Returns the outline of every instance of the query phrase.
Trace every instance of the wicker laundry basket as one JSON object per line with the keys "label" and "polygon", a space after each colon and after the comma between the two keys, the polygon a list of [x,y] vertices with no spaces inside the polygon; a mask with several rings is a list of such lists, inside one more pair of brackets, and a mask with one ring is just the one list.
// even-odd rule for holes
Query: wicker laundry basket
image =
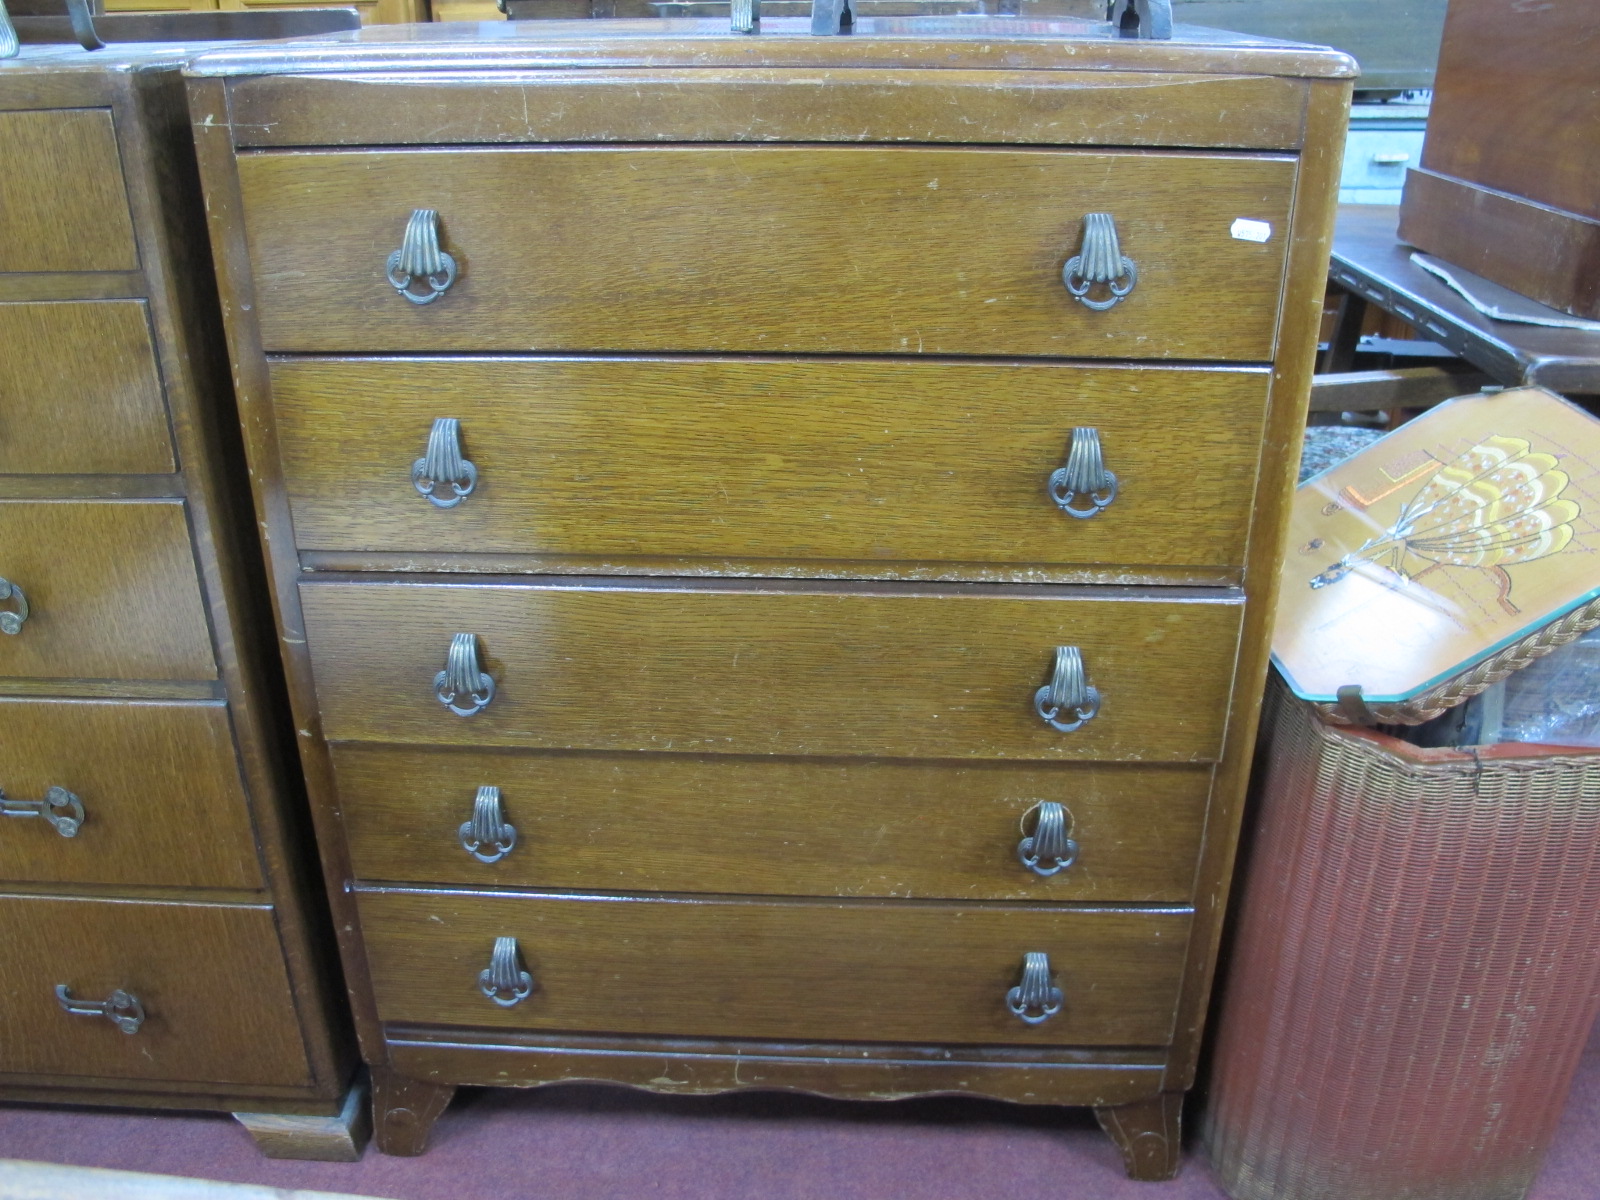
{"label": "wicker laundry basket", "polygon": [[1554,1131],[1600,997],[1600,753],[1506,745],[1473,752],[1421,749],[1372,731],[1333,727],[1275,679],[1263,728],[1266,739],[1256,836],[1222,1000],[1202,1139],[1221,1183],[1238,1200],[1511,1200],[1525,1196]]}

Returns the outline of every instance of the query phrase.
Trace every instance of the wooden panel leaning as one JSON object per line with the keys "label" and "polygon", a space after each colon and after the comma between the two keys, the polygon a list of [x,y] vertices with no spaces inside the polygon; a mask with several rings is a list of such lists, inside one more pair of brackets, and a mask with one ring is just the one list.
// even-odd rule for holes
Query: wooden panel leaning
{"label": "wooden panel leaning", "polygon": [[[355,1071],[314,864],[250,515],[209,258],[194,236],[201,210],[177,49],[131,51],[29,46],[0,68],[0,600],[0,889],[7,950],[0,968],[0,1099],[274,1113],[323,1128],[340,1114]],[[352,1157],[359,1148],[348,1133],[309,1152]]]}
{"label": "wooden panel leaning", "polygon": [[869,1098],[947,1091],[1093,1107],[1138,1178],[1175,1173],[1180,1099],[1194,1077],[1267,656],[1267,631],[1320,314],[1352,62],[1335,53],[1191,30],[1168,42],[1124,38],[1094,22],[862,20],[847,38],[777,18],[745,37],[693,22],[515,22],[480,40],[472,27],[206,54],[189,65],[190,100],[257,503],[314,815],[383,1150],[418,1154],[455,1087],[598,1079],[684,1093],[763,1085]]}

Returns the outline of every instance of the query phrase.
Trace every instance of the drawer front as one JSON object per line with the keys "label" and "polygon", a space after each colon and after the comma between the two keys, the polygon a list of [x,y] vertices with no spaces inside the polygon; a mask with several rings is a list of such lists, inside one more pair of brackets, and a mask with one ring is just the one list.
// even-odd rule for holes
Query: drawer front
{"label": "drawer front", "polygon": [[[409,553],[463,551],[558,556],[612,563],[632,557],[856,561],[881,571],[887,562],[1024,570],[1042,564],[1235,570],[1243,562],[1268,377],[1262,370],[1050,366],[1026,363],[696,360],[286,360],[272,364],[274,401],[297,542],[304,549]],[[1117,493],[1097,515],[1091,496],[1064,490],[1064,502],[1093,519],[1074,519],[1052,500],[1048,486],[1078,436],[1097,439]],[[437,420],[457,419],[456,443],[474,471],[470,494],[458,502],[449,482],[434,482],[431,501],[412,480]],[[1198,463],[1222,486],[1190,487]]]}
{"label": "drawer front", "polygon": [[[1190,920],[1187,911],[1127,911],[997,906],[857,904],[393,892],[360,894],[359,907],[380,1017],[385,1021],[632,1034],[935,1043],[1161,1046],[1169,1040]],[[1038,1024],[1026,1024],[1007,1009],[1007,992],[1019,983],[1025,954],[1043,952],[1062,995],[1060,1012]],[[524,1000],[502,1007],[479,987],[498,938],[513,938],[532,987]]]}
{"label": "drawer front", "polygon": [[[1092,599],[1062,590],[1021,597],[979,592],[842,591],[771,585],[582,586],[553,580],[498,584],[302,583],[301,596],[326,736],[338,740],[677,752],[1194,761],[1213,760],[1220,749],[1241,615],[1237,600]],[[1052,729],[1033,709],[1062,645],[1078,647],[1100,711],[1072,733]],[[493,698],[473,715],[456,715],[434,691],[457,633],[478,655],[479,671],[494,682]],[[473,703],[462,688],[454,704],[468,710]]]}
{"label": "drawer front", "polygon": [[1341,189],[1369,188],[1398,190],[1403,188],[1407,169],[1420,164],[1425,132],[1421,129],[1392,131],[1352,129],[1348,134],[1340,181]]}
{"label": "drawer front", "polygon": [[[344,745],[333,748],[342,812],[356,875],[369,880],[581,890],[997,900],[1041,900],[1189,903],[1211,772],[1207,768],[1094,765],[1067,766],[578,753],[507,754]],[[1062,868],[1059,855],[1038,856],[1038,824],[1044,802],[1061,806],[1071,847]],[[1025,866],[1018,846],[1026,834],[1038,872]],[[485,810],[499,815],[473,825],[483,789]]]}
{"label": "drawer front", "polygon": [[[40,816],[0,821],[0,879],[31,882],[247,888],[263,886],[227,711],[221,703],[190,703],[0,700],[0,723],[8,733],[0,747],[0,791],[14,812],[20,802],[37,802],[53,794],[58,802],[42,807]],[[75,828],[59,819],[79,817],[83,823]],[[74,811],[70,799],[50,789],[64,789],[79,805]]]}
{"label": "drawer front", "polygon": [[111,113],[102,109],[0,112],[0,209],[0,272],[135,271],[139,263]]}
{"label": "drawer front", "polygon": [[[977,149],[679,146],[255,153],[238,160],[264,347],[292,351],[566,350],[981,354],[1253,360],[1271,359],[1296,162],[1292,158],[1208,154]],[[1122,254],[1134,263],[1138,280],[1125,301],[1095,312],[1069,295],[1062,281],[1063,264],[1081,251],[1086,213],[1112,213]],[[442,249],[457,263],[455,282],[432,303],[416,304],[399,295],[385,272],[416,209],[437,210]],[[1268,223],[1265,243],[1233,237],[1238,217]]]}
{"label": "drawer front", "polygon": [[[0,501],[0,576],[22,591],[29,612],[16,635],[0,636],[0,676],[101,679],[206,680],[217,675],[182,501],[171,501]],[[0,610],[19,612],[15,595],[0,603]]]}
{"label": "drawer front", "polygon": [[[136,1080],[170,1080],[246,1085],[303,1085],[311,1081],[271,909],[254,907],[66,899],[0,896],[0,925],[5,931],[5,954],[0,957],[0,1060],[6,1072]],[[65,984],[71,1000],[101,1004],[119,989],[136,998],[145,1016],[136,1032],[124,1033],[108,1017],[65,1012],[54,989]]]}
{"label": "drawer front", "polygon": [[0,473],[36,474],[117,473],[170,473],[176,469],[145,301],[118,301],[0,304],[0,400]]}

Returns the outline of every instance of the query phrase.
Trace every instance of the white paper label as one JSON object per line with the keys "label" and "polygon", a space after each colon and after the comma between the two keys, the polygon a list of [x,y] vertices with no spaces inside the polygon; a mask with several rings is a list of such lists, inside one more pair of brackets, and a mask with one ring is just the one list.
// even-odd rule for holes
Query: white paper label
{"label": "white paper label", "polygon": [[1260,243],[1266,243],[1272,235],[1272,228],[1269,222],[1243,218],[1238,218],[1231,225],[1231,235],[1234,239]]}

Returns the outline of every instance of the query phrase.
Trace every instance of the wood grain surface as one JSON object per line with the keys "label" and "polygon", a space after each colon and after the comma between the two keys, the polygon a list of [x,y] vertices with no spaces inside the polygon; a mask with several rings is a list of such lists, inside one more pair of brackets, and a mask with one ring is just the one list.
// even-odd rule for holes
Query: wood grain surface
{"label": "wood grain surface", "polygon": [[[238,161],[263,344],[270,351],[557,350],[921,353],[1264,360],[1272,357],[1294,159],[1278,157],[1165,153],[884,147],[648,147],[244,153]],[[1061,267],[1080,247],[1084,214],[1114,213],[1122,252],[1138,265],[1138,284],[1126,301],[1095,313],[1067,294]],[[458,280],[440,300],[420,307],[399,296],[384,275],[413,208],[438,209],[443,247],[458,261]],[[1268,222],[1273,232],[1262,244],[1229,233],[1239,217]]]}
{"label": "wood grain surface", "polygon": [[264,886],[239,773],[227,707],[217,703],[192,704],[0,699],[0,721],[7,733],[0,750],[0,787],[8,798],[38,800],[54,785],[78,795],[87,816],[76,836],[65,839],[41,819],[0,821],[0,880],[78,884],[158,885],[245,889]]}
{"label": "wood grain surface", "polygon": [[[271,909],[262,907],[0,896],[0,924],[6,931],[6,953],[0,957],[0,1002],[7,1016],[0,1024],[0,1058],[7,1070],[64,1076],[114,1076],[122,1080],[163,1079],[225,1084],[305,1084],[311,1081]],[[68,984],[72,998],[100,1002],[119,987],[137,996],[147,1015],[136,1034],[125,1034],[104,1017],[71,1015],[61,1009],[53,989]]]}
{"label": "wood grain surface", "polygon": [[[1210,780],[1208,769],[1091,765],[1063,766],[715,756],[419,750],[342,744],[333,751],[355,871],[365,880],[589,890],[1004,900],[1188,903]],[[1021,864],[1017,844],[1036,819],[1029,811],[1046,799],[1064,805],[1079,852],[1073,865],[1046,879]],[[476,861],[461,845],[458,828],[471,817],[476,789],[484,785],[500,788],[503,816],[516,830],[515,846],[496,863]]]}
{"label": "wood grain surface", "polygon": [[[300,587],[325,730],[329,739],[552,748],[913,757],[1209,761],[1220,747],[1242,606],[1224,599],[1162,601],[1131,593],[1118,600],[1097,594],[1013,596],[993,592],[820,590],[797,585],[584,585],[548,580],[524,583],[443,584],[311,581]],[[1101,702],[1100,713],[1073,734],[1054,731],[1033,711],[1034,693],[1050,679],[1056,645],[1078,645]],[[432,692],[455,632],[477,635],[480,660],[499,688],[492,704],[472,717],[454,716]]]}
{"label": "wood grain surface", "polygon": [[[563,555],[608,563],[630,556],[685,559],[859,560],[878,570],[887,562],[1011,566],[1021,578],[1036,564],[1078,564],[1133,574],[1140,567],[1235,569],[1243,562],[1268,375],[1263,371],[910,361],[634,359],[286,359],[270,365],[280,444],[298,546],[313,550]],[[1092,520],[1069,518],[1046,494],[1049,475],[1063,464],[1074,426],[1095,426],[1120,489],[1113,504]],[[439,509],[417,493],[409,476],[437,417],[459,418],[463,451],[477,469],[476,491],[453,509]],[[1210,485],[1190,486],[1198,471]]]}
{"label": "wood grain surface", "polygon": [[0,175],[0,272],[136,271],[139,263],[111,113],[102,109],[0,112],[0,161],[9,165]]}
{"label": "wood grain surface", "polygon": [[[633,897],[398,892],[360,892],[358,901],[381,1014],[386,1021],[572,1031],[946,1043],[1092,1045],[1160,1045],[1168,1038],[1189,920],[1185,910],[1138,911],[1045,907],[640,899]],[[1005,993],[1019,982],[1024,953],[1045,951],[1064,1000],[1061,1014],[1029,1026],[1007,1011]],[[478,989],[497,937],[514,937],[535,986],[529,997],[512,1008],[497,1006]]]}
{"label": "wood grain surface", "polygon": [[113,678],[164,680],[217,678],[183,504],[179,501],[0,501],[0,575],[23,588],[32,613],[16,636],[0,636],[0,677]]}
{"label": "wood grain surface", "polygon": [[1305,84],[1297,80],[1252,75],[1162,74],[1147,71],[1039,72],[992,70],[896,70],[828,73],[802,68],[699,69],[678,67],[506,72],[472,80],[472,86],[434,72],[360,79],[346,75],[266,76],[239,79],[230,90],[235,136],[240,147],[467,143],[768,141],[1169,146],[1286,150],[1300,147]]}
{"label": "wood grain surface", "polygon": [[[168,473],[176,468],[145,301],[105,301],[0,305],[0,426],[0,473],[47,474],[105,473],[109,474]],[[69,427],[73,436],[60,436]]]}

